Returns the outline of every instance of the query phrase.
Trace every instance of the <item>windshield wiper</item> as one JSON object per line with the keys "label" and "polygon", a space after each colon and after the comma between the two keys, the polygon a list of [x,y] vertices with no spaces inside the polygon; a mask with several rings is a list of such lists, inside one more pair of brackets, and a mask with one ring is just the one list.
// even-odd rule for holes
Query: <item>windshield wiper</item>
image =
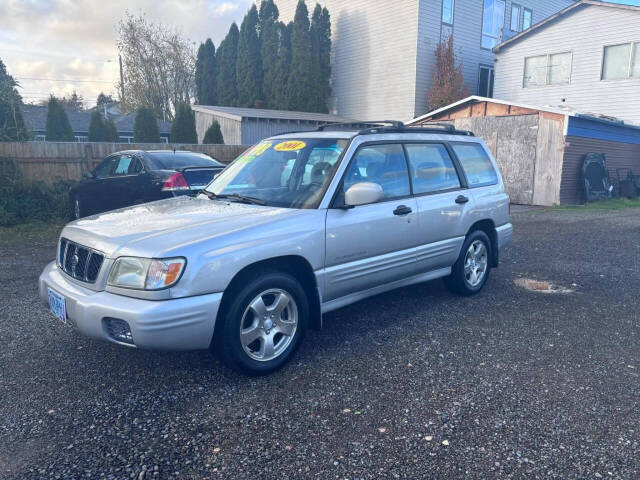
{"label": "windshield wiper", "polygon": [[253,197],[241,195],[236,193],[230,194],[215,194],[211,192],[205,190],[204,193],[211,199],[226,199],[233,200],[244,203],[260,205],[265,205],[265,201],[261,199]]}

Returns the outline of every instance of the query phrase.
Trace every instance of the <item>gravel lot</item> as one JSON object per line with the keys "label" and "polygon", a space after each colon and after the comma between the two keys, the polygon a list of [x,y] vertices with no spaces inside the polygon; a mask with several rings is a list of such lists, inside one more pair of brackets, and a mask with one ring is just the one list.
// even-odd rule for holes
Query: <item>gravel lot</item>
{"label": "gravel lot", "polygon": [[[37,298],[36,279],[45,263],[54,257],[54,245],[1,248],[0,293],[0,478],[131,478],[140,479],[163,478],[337,478],[342,479],[417,478],[638,479],[640,472],[640,208],[613,212],[530,212],[514,214],[515,240],[482,294],[469,300],[453,297],[437,281],[382,295],[327,315],[323,332],[311,332],[291,365],[269,377],[256,379],[240,376],[220,366],[209,352],[165,353],[132,350],[87,340],[49,315]],[[527,291],[514,283],[518,277],[549,281],[574,292],[552,294]]]}

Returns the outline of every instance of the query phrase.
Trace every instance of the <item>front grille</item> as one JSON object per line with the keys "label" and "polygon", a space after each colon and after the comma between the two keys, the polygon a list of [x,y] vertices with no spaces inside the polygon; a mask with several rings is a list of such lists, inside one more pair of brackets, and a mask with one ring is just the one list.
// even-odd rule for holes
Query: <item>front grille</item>
{"label": "front grille", "polygon": [[104,255],[101,253],[70,241],[68,239],[62,238],[60,242],[58,254],[58,263],[61,269],[67,274],[74,278],[84,282],[91,283],[95,282],[99,273],[104,260]]}

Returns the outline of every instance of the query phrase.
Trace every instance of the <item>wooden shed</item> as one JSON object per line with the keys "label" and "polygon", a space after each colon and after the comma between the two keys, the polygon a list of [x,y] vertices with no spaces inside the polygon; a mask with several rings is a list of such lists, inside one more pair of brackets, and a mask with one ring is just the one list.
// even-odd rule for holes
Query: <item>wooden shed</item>
{"label": "wooden shed", "polygon": [[640,127],[611,119],[592,116],[554,107],[537,107],[482,97],[472,96],[412,120],[410,124],[419,125],[435,122],[453,123],[457,129],[470,130],[485,140],[494,155],[499,166],[512,202],[517,204],[549,206],[560,204],[574,204],[584,202],[581,173],[582,160],[587,153],[604,153],[611,178],[616,179],[616,169],[627,168],[640,176]]}

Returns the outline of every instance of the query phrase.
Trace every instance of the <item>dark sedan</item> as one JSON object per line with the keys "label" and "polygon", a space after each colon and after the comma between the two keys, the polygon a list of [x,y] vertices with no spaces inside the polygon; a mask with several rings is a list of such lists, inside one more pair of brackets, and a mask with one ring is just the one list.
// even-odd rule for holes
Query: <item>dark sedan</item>
{"label": "dark sedan", "polygon": [[223,164],[202,153],[170,150],[144,151],[135,150],[115,153],[106,158],[91,172],[85,173],[85,180],[70,189],[70,207],[71,217],[75,219],[115,209],[184,194],[192,194],[200,190],[212,180],[213,176],[224,168]]}

